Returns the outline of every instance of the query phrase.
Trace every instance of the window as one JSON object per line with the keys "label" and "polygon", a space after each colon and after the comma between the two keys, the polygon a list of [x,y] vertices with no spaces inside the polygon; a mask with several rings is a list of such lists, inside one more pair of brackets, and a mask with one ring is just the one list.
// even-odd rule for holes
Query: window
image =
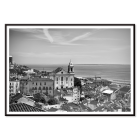
{"label": "window", "polygon": [[41,86],[41,83],[40,84]]}
{"label": "window", "polygon": [[63,77],[61,77],[61,81],[63,81]]}
{"label": "window", "polygon": [[63,74],[63,72],[60,73]]}
{"label": "window", "polygon": [[41,87],[39,87],[38,90],[41,90]]}
{"label": "window", "polygon": [[34,83],[35,82],[31,83],[34,84]]}
{"label": "window", "polygon": [[49,90],[52,90],[51,86],[50,88],[49,86]]}
{"label": "window", "polygon": [[37,86],[37,83],[36,84]]}
{"label": "window", "polygon": [[44,85],[46,85],[46,82],[44,82]]}
{"label": "window", "polygon": [[68,82],[68,77],[66,77],[66,85]]}
{"label": "window", "polygon": [[46,90],[48,90],[48,87],[46,87]]}
{"label": "window", "polygon": [[56,79],[58,85],[58,76]]}
{"label": "window", "polygon": [[45,87],[43,87],[43,90],[45,90]]}

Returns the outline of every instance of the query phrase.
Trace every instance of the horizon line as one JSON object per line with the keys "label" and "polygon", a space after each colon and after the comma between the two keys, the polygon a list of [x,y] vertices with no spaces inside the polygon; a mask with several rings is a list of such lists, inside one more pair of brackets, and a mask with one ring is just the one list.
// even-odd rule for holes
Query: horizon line
{"label": "horizon line", "polygon": [[[111,64],[113,63],[109,64],[92,64],[94,63],[87,64],[83,64],[85,63],[81,64],[83,63],[79,64],[78,63],[76,64],[73,63],[73,65],[132,65],[130,64]],[[55,64],[18,64],[21,65],[68,65],[69,63],[66,64],[66,63],[61,64],[63,63],[57,63]]]}

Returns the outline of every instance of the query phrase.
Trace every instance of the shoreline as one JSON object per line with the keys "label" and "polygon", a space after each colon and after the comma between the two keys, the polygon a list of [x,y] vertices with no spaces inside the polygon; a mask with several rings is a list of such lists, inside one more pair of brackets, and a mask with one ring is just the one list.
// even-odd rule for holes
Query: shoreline
{"label": "shoreline", "polygon": [[[131,80],[128,80],[118,79],[104,78],[101,77],[101,79],[107,80],[113,82],[111,83],[122,84],[131,84]],[[75,77],[86,78],[92,78],[95,79],[93,77],[87,76],[77,76]]]}

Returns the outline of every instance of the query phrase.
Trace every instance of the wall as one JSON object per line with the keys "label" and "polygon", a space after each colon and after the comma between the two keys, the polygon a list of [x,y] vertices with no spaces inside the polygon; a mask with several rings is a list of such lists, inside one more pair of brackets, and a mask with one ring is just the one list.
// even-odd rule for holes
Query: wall
{"label": "wall", "polygon": [[[10,94],[16,94],[19,91],[20,88],[20,82],[19,81],[9,81],[9,92]],[[12,87],[10,88],[10,87]],[[11,89],[11,90],[10,90]]]}
{"label": "wall", "polygon": [[42,109],[46,109],[47,110],[53,107],[54,108],[59,109],[61,105],[59,104],[55,104],[57,105],[44,105],[43,104]]}
{"label": "wall", "polygon": [[[55,90],[58,86],[58,89],[61,89],[61,85],[62,81],[61,82],[61,77],[63,77],[63,88],[69,87],[68,88],[75,86],[74,85],[74,75],[68,74],[56,74],[54,79],[55,81],[54,80],[55,84]],[[66,83],[66,78],[68,78],[68,80]],[[58,77],[58,81],[57,83],[57,79]],[[71,80],[72,78],[72,82]],[[71,83],[72,83],[72,84],[71,85]]]}
{"label": "wall", "polygon": [[[48,92],[48,96],[49,95],[53,96],[53,81],[27,81],[28,82],[23,82],[24,86],[23,84],[21,88],[23,88],[23,93],[31,95],[39,92],[45,93]],[[43,90],[43,87],[45,87],[45,89],[46,89],[47,86],[48,88],[49,89],[50,86],[51,88],[51,90],[45,90]],[[35,88],[36,86],[37,90],[33,90],[33,88]],[[41,90],[39,90],[39,87],[41,87]],[[46,82],[46,86],[44,83]],[[36,84],[37,82],[37,86]],[[41,86],[40,84],[41,82]]]}

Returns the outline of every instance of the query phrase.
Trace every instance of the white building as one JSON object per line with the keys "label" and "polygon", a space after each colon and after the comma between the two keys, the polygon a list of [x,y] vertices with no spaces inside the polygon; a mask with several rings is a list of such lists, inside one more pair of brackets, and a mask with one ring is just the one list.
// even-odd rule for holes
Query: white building
{"label": "white building", "polygon": [[55,70],[49,73],[49,78],[53,80],[54,80],[54,89],[60,89],[74,87],[74,66],[70,60],[70,62],[68,66],[68,71],[65,71],[63,68],[59,67]]}
{"label": "white building", "polygon": [[72,93],[69,95],[63,96],[64,99],[68,100],[68,103],[72,102],[77,103],[80,101],[80,90],[79,92],[78,88],[74,88]]}
{"label": "white building", "polygon": [[33,69],[29,69],[31,70],[24,71],[25,73],[30,74],[34,74],[35,73]]}
{"label": "white building", "polygon": [[12,96],[20,92],[20,82],[18,81],[9,81],[9,92],[10,96]]}

